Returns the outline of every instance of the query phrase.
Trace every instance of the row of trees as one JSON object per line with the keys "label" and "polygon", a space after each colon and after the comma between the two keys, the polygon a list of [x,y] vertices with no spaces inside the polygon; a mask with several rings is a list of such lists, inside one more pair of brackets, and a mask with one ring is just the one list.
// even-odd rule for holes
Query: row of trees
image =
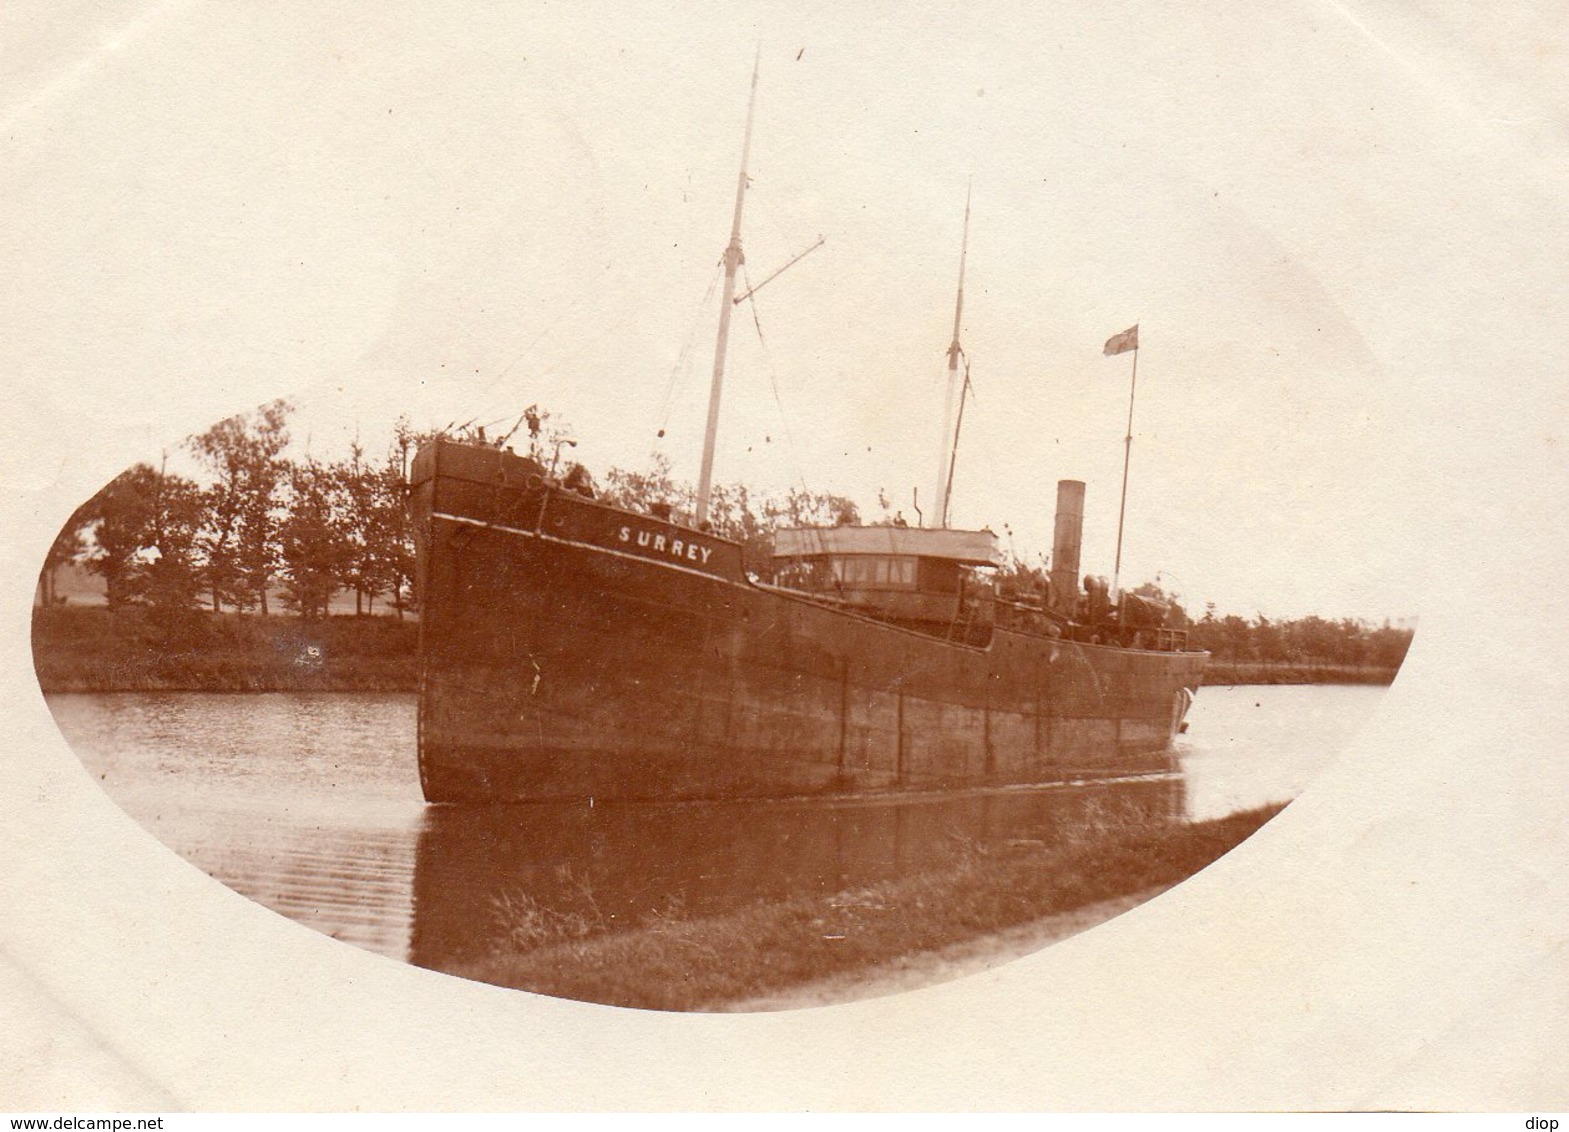
{"label": "row of trees", "polygon": [[[411,451],[434,433],[419,433],[402,420],[378,458],[356,444],[345,459],[288,458],[290,404],[281,400],[218,423],[186,444],[205,474],[205,484],[141,463],[118,476],[74,514],[51,548],[42,579],[43,600],[54,604],[53,576],[64,563],[76,561],[103,578],[111,610],[133,603],[172,612],[207,607],[269,613],[269,594],[280,593],[286,609],[310,617],[325,616],[334,593],[353,592],[357,613],[368,613],[382,597],[401,615],[412,607],[413,542],[403,489]],[[1132,592],[1173,604],[1175,624],[1188,626],[1191,642],[1223,660],[1397,667],[1412,639],[1408,629],[1312,616],[1286,622],[1217,615],[1213,605],[1195,622],[1160,587],[1148,582]],[[856,504],[841,496],[796,488],[781,496],[757,496],[743,486],[716,486],[708,511],[715,532],[742,543],[747,567],[760,574],[768,567],[774,533],[782,527],[860,522]],[[690,518],[695,503],[693,487],[672,477],[670,462],[660,459],[646,473],[611,468],[598,484],[580,464],[569,463],[561,475],[567,486],[622,506]],[[554,471],[566,439],[544,410],[530,406],[503,443],[528,426],[518,445],[545,470]],[[1045,593],[1047,566],[1014,561],[999,576],[999,590],[1006,599]],[[469,439],[490,444],[482,430],[457,430]]]}
{"label": "row of trees", "polygon": [[1344,666],[1396,669],[1403,661],[1413,636],[1412,630],[1391,625],[1387,620],[1379,627],[1354,619],[1329,620],[1313,615],[1293,620],[1271,620],[1261,615],[1251,620],[1232,615],[1217,617],[1212,605],[1201,620],[1190,625],[1190,644],[1209,651],[1218,659],[1232,661]]}
{"label": "row of trees", "polygon": [[[138,604],[173,613],[195,609],[271,612],[271,595],[280,594],[285,609],[309,617],[325,616],[336,592],[353,592],[357,613],[369,613],[381,596],[401,615],[413,607],[414,540],[403,493],[411,452],[437,432],[418,432],[401,420],[387,449],[375,460],[357,443],[346,460],[288,457],[290,404],[281,400],[220,422],[187,442],[186,448],[205,474],[203,483],[142,462],[119,475],[73,514],[51,547],[40,583],[44,604],[56,605],[55,578],[60,567],[75,561],[103,579],[110,610]],[[794,489],[781,498],[756,496],[742,486],[718,486],[711,499],[710,520],[715,532],[743,543],[747,564],[760,571],[768,561],[772,535],[780,526],[858,521],[855,505],[843,497]],[[693,487],[672,477],[669,461],[659,459],[648,473],[611,469],[599,485],[582,465],[569,462],[561,472],[566,486],[635,509],[667,508],[675,518],[690,517],[696,507]],[[546,411],[531,406],[501,443],[528,427],[517,443],[523,454],[554,472],[565,438]],[[481,428],[447,430],[474,442],[496,444]]]}
{"label": "row of trees", "polygon": [[404,461],[417,436],[401,425],[392,447],[374,462],[357,443],[346,460],[288,459],[290,403],[279,399],[249,414],[226,419],[187,442],[188,450],[208,475],[206,484],[142,462],[120,474],[73,514],[52,545],[42,578],[43,601],[55,604],[54,579],[59,566],[75,561],[102,577],[110,610],[137,603],[172,613],[205,605],[216,612],[228,609],[269,613],[269,595],[280,591],[286,608],[309,617],[324,616],[335,592],[354,592],[357,612],[369,612],[376,598],[385,595],[400,615],[409,607],[413,567],[412,535],[403,500]]}
{"label": "row of trees", "polygon": [[[1216,660],[1228,662],[1343,666],[1363,668],[1394,669],[1401,665],[1414,635],[1411,629],[1347,618],[1331,620],[1314,615],[1292,620],[1273,620],[1261,614],[1250,620],[1234,614],[1219,616],[1212,602],[1207,606],[1202,618],[1194,622],[1177,598],[1151,581],[1132,588],[1132,593],[1164,603],[1169,607],[1168,626],[1187,629],[1190,646],[1210,652]],[[1043,557],[1036,565],[1014,558],[998,574],[999,595],[1010,600],[1037,600],[1049,591],[1049,570]]]}

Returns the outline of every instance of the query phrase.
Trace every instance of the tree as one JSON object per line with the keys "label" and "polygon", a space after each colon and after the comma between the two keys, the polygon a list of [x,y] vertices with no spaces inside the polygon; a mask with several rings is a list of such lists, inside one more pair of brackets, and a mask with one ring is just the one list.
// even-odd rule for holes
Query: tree
{"label": "tree", "polygon": [[341,581],[355,593],[355,610],[357,617],[365,611],[367,600],[373,604],[375,596],[389,584],[386,569],[388,555],[381,543],[386,533],[382,493],[377,489],[381,471],[366,464],[362,447],[356,442],[352,445],[349,458],[333,466],[332,470],[338,498],[342,507],[343,555]]}
{"label": "tree", "polygon": [[86,568],[104,578],[107,604],[112,613],[132,600],[131,577],[136,567],[137,555],[147,546],[156,490],[154,483],[157,472],[146,463],[138,463],[117,476],[87,502],[83,509],[91,525],[92,544],[85,559]]}
{"label": "tree", "polygon": [[711,492],[709,516],[712,529],[723,537],[742,543],[743,565],[755,574],[766,570],[771,560],[775,526],[771,525],[767,515],[759,515],[752,506],[752,497],[745,485],[715,485]]}
{"label": "tree", "polygon": [[1147,598],[1161,603],[1168,607],[1166,625],[1173,628],[1188,627],[1191,623],[1186,611],[1174,596],[1168,593],[1158,583],[1147,581],[1129,591],[1138,596]]}
{"label": "tree", "polygon": [[40,604],[46,607],[53,607],[63,600],[57,593],[58,573],[64,566],[79,559],[87,549],[85,536],[91,521],[85,505],[74,511],[50,544],[40,576],[38,590]]}
{"label": "tree", "polygon": [[204,576],[214,612],[226,602],[240,608],[259,607],[263,615],[268,614],[266,590],[277,564],[277,495],[288,469],[281,455],[289,440],[287,420],[293,406],[280,398],[248,414],[237,415],[218,423],[189,442],[191,449],[216,478],[206,497],[210,520],[202,532],[201,547],[205,563]]}
{"label": "tree", "polygon": [[405,413],[395,421],[393,438],[389,453],[388,463],[395,467],[400,478],[406,479],[410,471],[413,458],[422,447],[438,439],[450,438],[453,434],[449,429],[415,429]]}
{"label": "tree", "polygon": [[289,507],[277,530],[286,606],[308,619],[327,616],[331,598],[354,556],[344,520],[342,482],[335,469],[309,458],[305,462],[292,464],[288,468]]}
{"label": "tree", "polygon": [[412,523],[409,515],[404,478],[389,461],[378,482],[378,490],[383,501],[382,511],[386,526],[380,540],[380,552],[384,557],[383,566],[388,583],[391,601],[399,619],[414,603],[414,586],[416,570],[416,557]]}
{"label": "tree", "polygon": [[1032,564],[1010,553],[1006,562],[997,572],[996,581],[999,596],[1008,601],[1045,602],[1051,594],[1049,573],[1042,555],[1039,564]]}
{"label": "tree", "polygon": [[629,509],[651,511],[657,506],[668,507],[673,515],[680,513],[692,513],[695,509],[695,492],[691,485],[677,482],[671,474],[671,461],[664,453],[658,453],[653,458],[651,471],[637,472],[612,467],[605,475],[601,489],[601,497],[614,505]]}
{"label": "tree", "polygon": [[[743,560],[750,571],[763,572],[771,563],[774,534],[783,527],[844,525],[859,523],[859,512],[854,502],[842,496],[793,488],[782,497],[756,497],[744,485],[717,485],[712,488],[708,518],[713,532],[742,544]],[[649,472],[633,472],[615,467],[605,474],[601,497],[620,507],[653,512],[666,508],[670,516],[682,522],[695,514],[696,491],[691,484],[673,479],[669,458],[658,453]]]}
{"label": "tree", "polygon": [[197,538],[205,517],[204,496],[196,482],[169,473],[161,466],[155,481],[148,547],[144,566],[136,572],[133,582],[137,595],[154,607],[166,613],[182,613],[191,610],[199,600],[200,579],[197,567]]}
{"label": "tree", "polygon": [[1259,659],[1277,662],[1287,660],[1283,624],[1271,621],[1260,612],[1252,628],[1252,637],[1255,651]]}
{"label": "tree", "polygon": [[384,525],[378,540],[393,607],[400,619],[412,604],[416,567],[414,533],[408,505],[407,476],[409,435],[400,431],[388,453],[376,483],[380,514]]}
{"label": "tree", "polygon": [[853,525],[860,522],[859,510],[855,503],[846,497],[826,492],[813,492],[803,487],[799,488],[792,487],[782,500],[768,500],[762,509],[773,530],[788,526],[800,527]]}
{"label": "tree", "polygon": [[1403,663],[1413,639],[1412,629],[1395,628],[1387,619],[1380,628],[1371,631],[1369,635],[1370,657],[1372,663],[1387,668],[1397,667]]}
{"label": "tree", "polygon": [[147,602],[169,612],[188,610],[195,600],[198,582],[194,564],[196,533],[202,517],[201,494],[193,482],[140,463],[117,476],[77,512],[90,524],[91,542],[85,558],[87,568],[104,578],[108,606],[113,612],[132,602]]}

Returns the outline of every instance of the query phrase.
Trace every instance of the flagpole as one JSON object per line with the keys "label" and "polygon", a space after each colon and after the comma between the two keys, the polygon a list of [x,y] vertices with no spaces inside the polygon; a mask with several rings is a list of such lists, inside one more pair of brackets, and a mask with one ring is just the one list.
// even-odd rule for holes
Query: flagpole
{"label": "flagpole", "polygon": [[1119,518],[1112,590],[1112,598],[1120,604],[1120,566],[1127,487],[1133,435],[1132,426],[1136,385],[1138,346],[1136,337],[1133,352],[1132,379],[1130,385],[1130,399],[1125,444],[1125,455],[1119,511]]}

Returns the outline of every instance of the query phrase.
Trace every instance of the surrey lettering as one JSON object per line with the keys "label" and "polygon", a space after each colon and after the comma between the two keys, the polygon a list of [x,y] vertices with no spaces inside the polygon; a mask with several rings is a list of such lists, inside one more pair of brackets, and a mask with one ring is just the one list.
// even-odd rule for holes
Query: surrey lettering
{"label": "surrey lettering", "polygon": [[635,543],[638,547],[669,555],[675,558],[706,565],[712,553],[712,548],[689,539],[671,537],[661,532],[655,532],[641,529],[635,530],[623,525],[619,530],[619,540],[624,543]]}

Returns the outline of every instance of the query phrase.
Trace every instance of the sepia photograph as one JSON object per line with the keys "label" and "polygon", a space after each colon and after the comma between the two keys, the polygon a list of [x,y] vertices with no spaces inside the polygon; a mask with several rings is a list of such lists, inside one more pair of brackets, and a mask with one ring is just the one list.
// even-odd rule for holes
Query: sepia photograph
{"label": "sepia photograph", "polygon": [[1565,117],[1541,98],[1564,66],[1562,18],[1330,8],[1186,13],[1140,3],[1055,12],[1012,5],[748,5],[732,11],[474,4],[225,8],[172,0],[7,14],[5,263],[15,532],[7,567],[15,754],[8,775],[6,978],[15,1004],[3,1107],[20,1111],[970,1110],[1143,1111],[1562,1110],[1569,1078],[1551,1054],[1564,1037],[1562,534],[1561,380]]}

